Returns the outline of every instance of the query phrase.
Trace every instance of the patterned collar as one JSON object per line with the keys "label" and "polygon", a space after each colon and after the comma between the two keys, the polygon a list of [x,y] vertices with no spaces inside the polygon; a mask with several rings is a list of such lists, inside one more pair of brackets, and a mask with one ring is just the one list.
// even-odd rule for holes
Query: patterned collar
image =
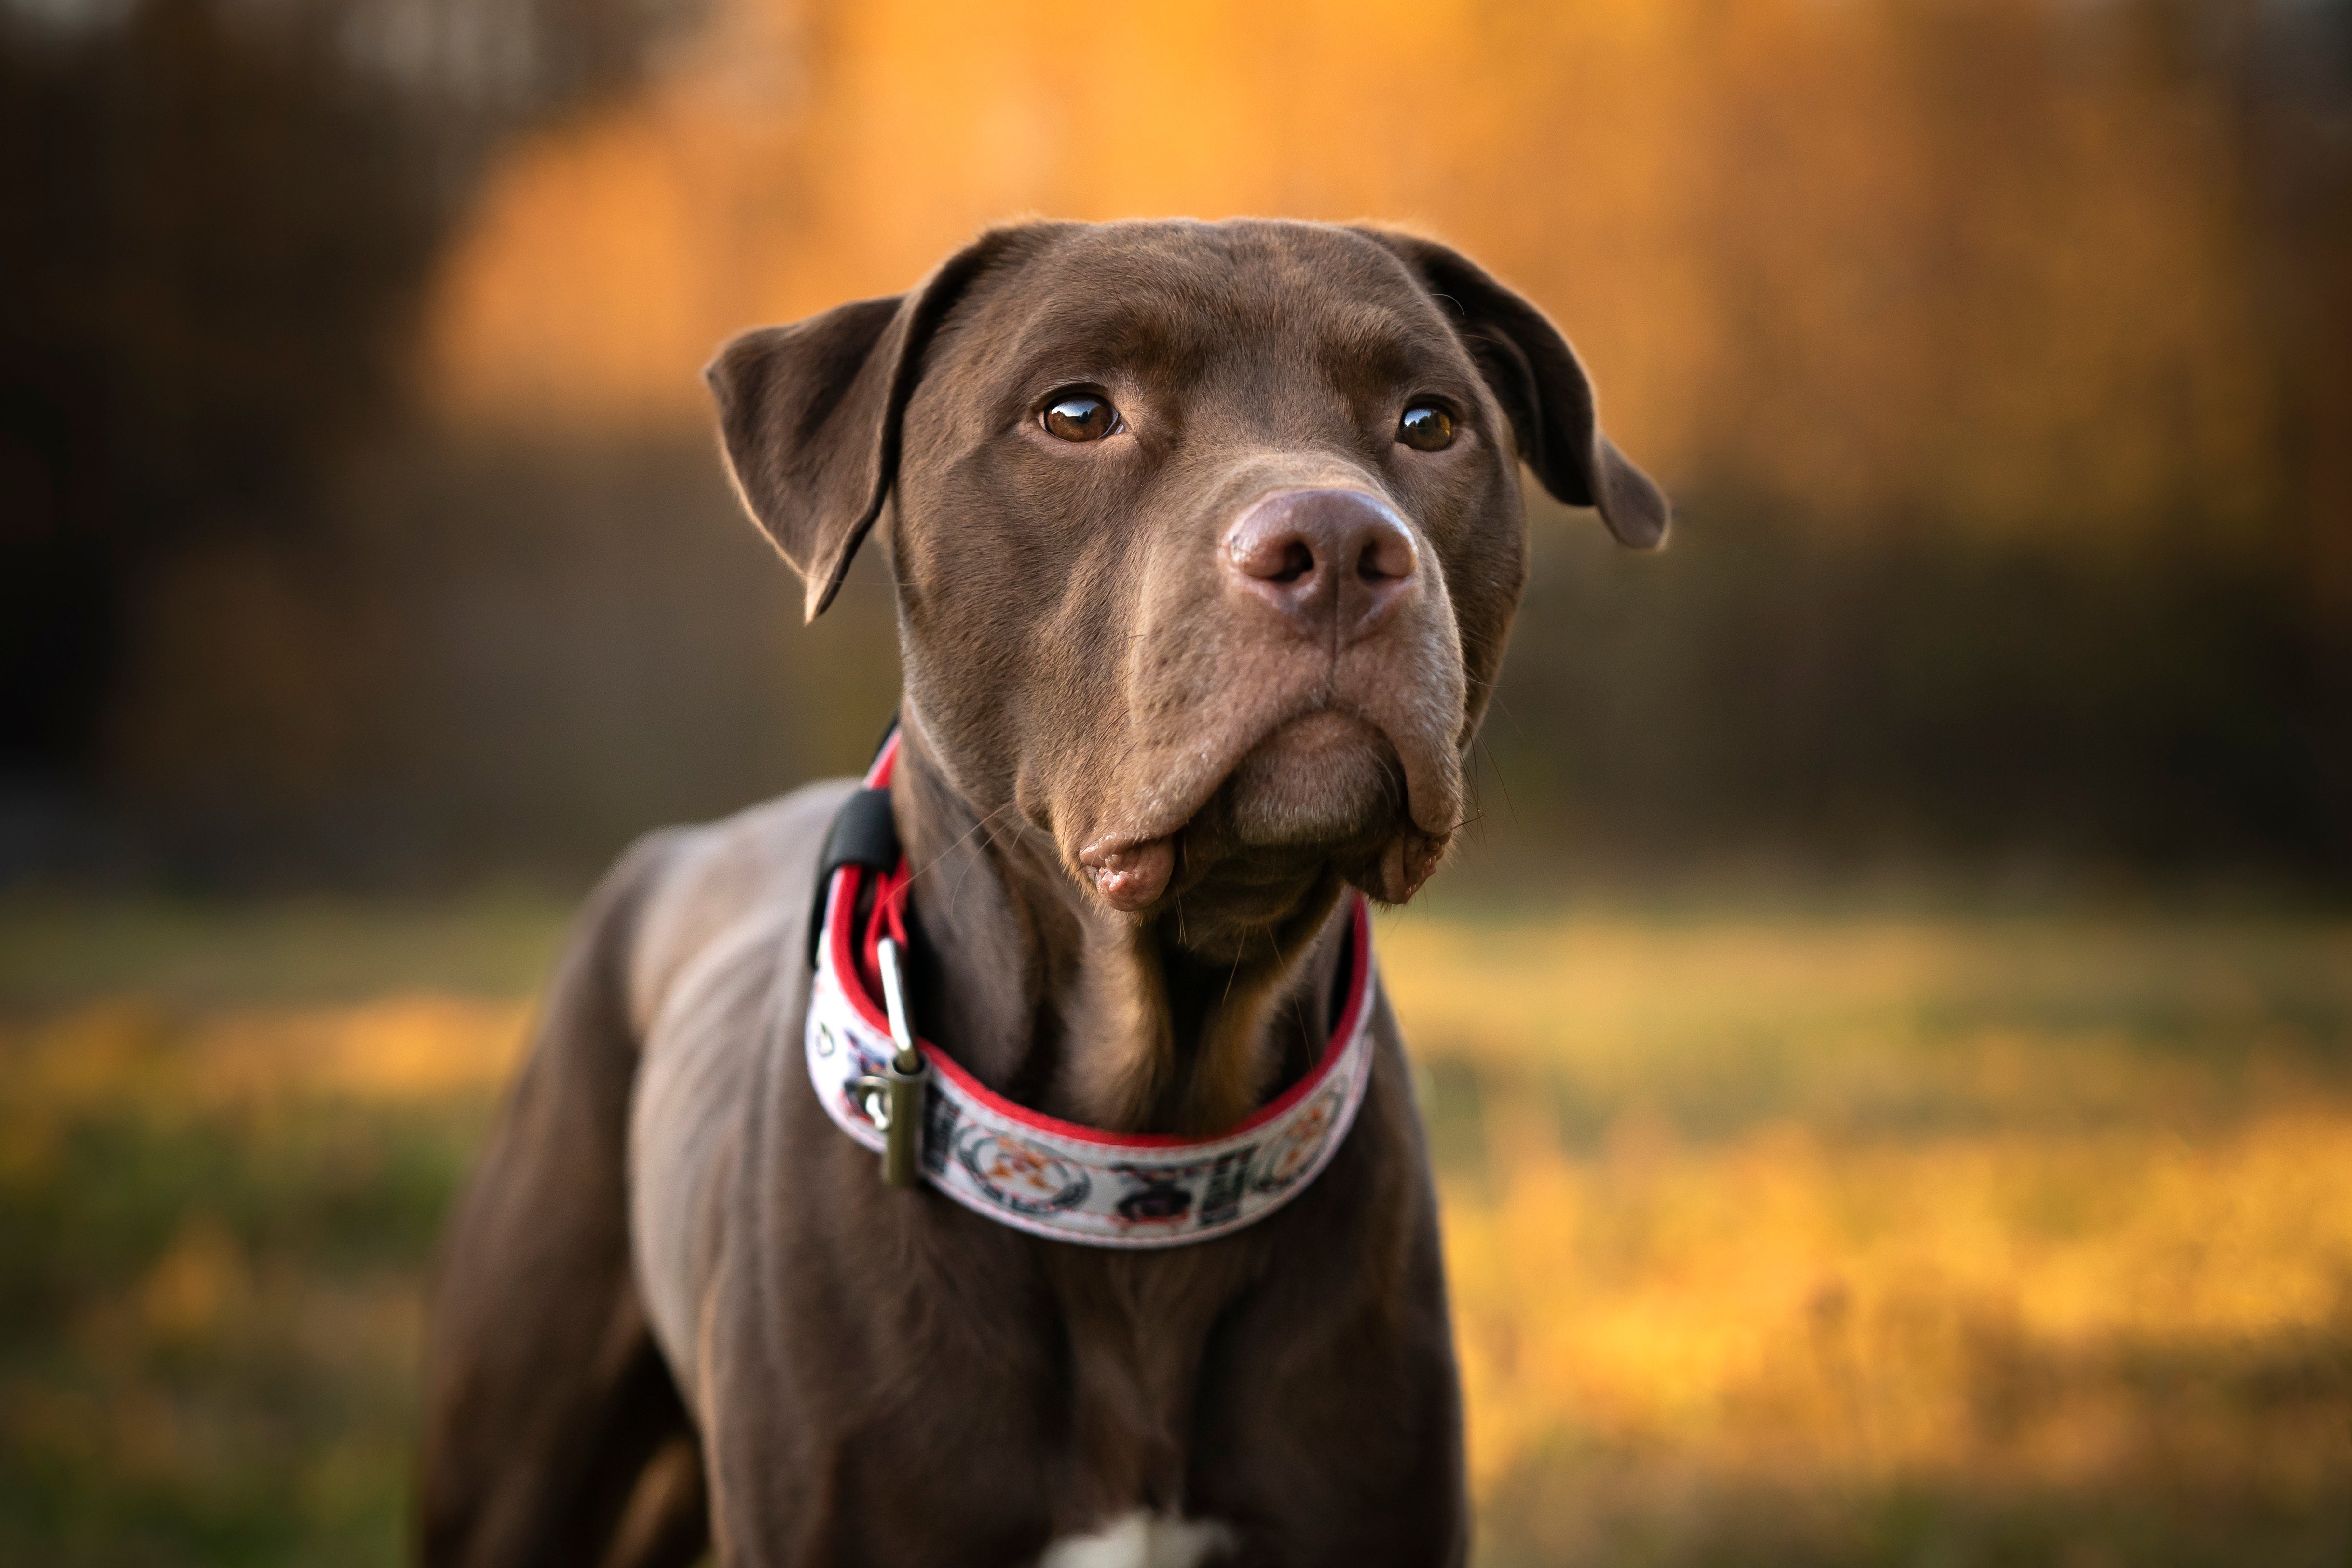
{"label": "patterned collar", "polygon": [[[1371,1075],[1373,972],[1369,915],[1361,895],[1351,894],[1346,1000],[1324,1054],[1312,1071],[1267,1106],[1227,1132],[1206,1139],[1107,1132],[1043,1115],[992,1092],[937,1046],[905,1033],[903,1007],[877,1005],[871,977],[881,977],[886,992],[897,984],[895,950],[905,943],[903,910],[908,873],[903,860],[878,881],[860,954],[851,940],[866,867],[852,863],[833,872],[825,895],[805,1038],[806,1062],[817,1097],[837,1126],[870,1150],[885,1152],[891,1104],[911,1108],[913,1169],[947,1197],[1001,1223],[1049,1239],[1092,1246],[1152,1249],[1213,1239],[1261,1219],[1302,1192],[1335,1155],[1360,1108]],[[921,1058],[909,1098],[885,1101],[892,1060],[907,1062]],[[897,750],[895,735],[866,777],[867,789],[887,788]]]}

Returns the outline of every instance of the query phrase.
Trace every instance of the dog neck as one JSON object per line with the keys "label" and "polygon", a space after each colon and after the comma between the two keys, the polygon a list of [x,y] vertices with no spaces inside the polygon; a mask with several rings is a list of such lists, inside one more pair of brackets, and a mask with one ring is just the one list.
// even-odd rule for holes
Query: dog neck
{"label": "dog neck", "polygon": [[1345,922],[1334,916],[1344,884],[1335,872],[1305,874],[1271,919],[1255,900],[1249,923],[1234,919],[1209,876],[1155,915],[1125,915],[1101,906],[1061,863],[1051,835],[1022,818],[1013,801],[982,810],[958,790],[914,724],[906,726],[892,780],[893,811],[912,878],[909,900],[922,934],[913,983],[920,1030],[994,1090],[1052,1115],[1111,1131],[1207,1135],[1235,1124],[1310,1067],[1326,1044]]}

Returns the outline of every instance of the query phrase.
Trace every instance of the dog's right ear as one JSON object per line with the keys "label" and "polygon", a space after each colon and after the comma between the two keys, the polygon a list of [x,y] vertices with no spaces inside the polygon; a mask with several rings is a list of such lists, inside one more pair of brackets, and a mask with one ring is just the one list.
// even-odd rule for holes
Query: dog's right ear
{"label": "dog's right ear", "polygon": [[972,284],[1032,235],[1033,225],[992,230],[942,264],[918,287],[906,295],[854,302],[787,326],[752,329],[730,340],[703,372],[717,402],[725,461],[745,507],[806,584],[804,617],[813,621],[835,597],[856,549],[880,513],[896,476],[902,416],[920,372],[924,353],[941,321]]}

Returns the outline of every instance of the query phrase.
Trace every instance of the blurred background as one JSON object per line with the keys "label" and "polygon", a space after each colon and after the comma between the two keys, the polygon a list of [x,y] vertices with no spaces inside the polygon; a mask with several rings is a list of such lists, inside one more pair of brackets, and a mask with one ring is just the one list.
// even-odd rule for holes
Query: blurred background
{"label": "blurred background", "polygon": [[1681,520],[1664,557],[1619,554],[1590,516],[1531,502],[1532,582],[1477,760],[1482,816],[1448,877],[1381,936],[1437,1136],[1486,1563],[2342,1564],[2352,1552],[2352,7],[2338,0],[1375,0],[1029,8],[921,0],[0,0],[0,1559],[110,1563],[393,1562],[400,1551],[420,1283],[442,1207],[493,1110],[572,898],[631,837],[860,763],[897,688],[888,587],[870,558],[818,625],[725,488],[698,369],[731,330],[905,287],[981,225],[1007,217],[1262,214],[1401,223],[1449,238],[1538,301],[1579,343],[1617,441],[1675,495]]}

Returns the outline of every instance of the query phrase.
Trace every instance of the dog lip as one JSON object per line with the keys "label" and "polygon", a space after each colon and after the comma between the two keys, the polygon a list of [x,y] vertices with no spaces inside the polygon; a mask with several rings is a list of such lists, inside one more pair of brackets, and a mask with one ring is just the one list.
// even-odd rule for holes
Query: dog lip
{"label": "dog lip", "polygon": [[1123,856],[1168,835],[1163,833],[1107,832],[1095,837],[1077,852],[1078,863],[1090,870],[1115,869]]}
{"label": "dog lip", "polygon": [[1169,836],[1140,840],[1129,835],[1111,834],[1098,837],[1078,851],[1077,861],[1089,873],[1097,893],[1115,908],[1130,913],[1139,911],[1158,900],[1167,888],[1174,868],[1174,845]]}
{"label": "dog lip", "polygon": [[[1139,811],[1108,813],[1118,825],[1097,827],[1075,852],[1066,851],[1084,882],[1115,910],[1136,913],[1159,901],[1177,881],[1176,848],[1250,757],[1269,739],[1298,721],[1326,714],[1364,725],[1387,743],[1402,768],[1404,790],[1389,850],[1377,852],[1360,884],[1385,902],[1401,903],[1411,897],[1441,861],[1454,825],[1451,819],[1435,827],[1419,821],[1416,809],[1444,789],[1442,759],[1417,769],[1387,727],[1349,704],[1312,699],[1276,715],[1245,743],[1233,749],[1228,764],[1164,781],[1186,786],[1181,795],[1156,790]],[[1418,776],[1425,788],[1412,788]]]}
{"label": "dog lip", "polygon": [[1455,823],[1447,807],[1439,821],[1423,821],[1423,813],[1442,800],[1451,800],[1441,758],[1429,758],[1417,767],[1414,756],[1391,728],[1351,704],[1309,701],[1278,712],[1241,744],[1230,747],[1223,765],[1180,771],[1150,793],[1139,808],[1105,813],[1114,821],[1125,817],[1122,826],[1099,828],[1078,852],[1079,863],[1092,867],[1086,855],[1172,838],[1190,825],[1262,746],[1286,727],[1301,720],[1326,714],[1360,723],[1385,741],[1402,770],[1404,792],[1401,819],[1425,837],[1441,841],[1450,836]]}

